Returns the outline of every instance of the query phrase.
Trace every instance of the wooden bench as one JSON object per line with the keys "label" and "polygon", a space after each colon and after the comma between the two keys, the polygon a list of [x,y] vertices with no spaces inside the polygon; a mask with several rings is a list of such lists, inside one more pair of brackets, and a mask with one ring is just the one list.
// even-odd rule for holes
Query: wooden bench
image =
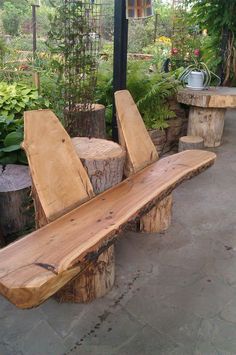
{"label": "wooden bench", "polygon": [[176,188],[183,181],[189,179],[203,171],[213,164],[216,157],[214,153],[200,150],[186,151],[158,160],[158,155],[147,133],[141,117],[128,91],[119,91],[115,96],[118,118],[120,139],[122,144],[127,150],[126,173],[129,177],[116,186],[95,197],[88,177],[76,153],[69,137],[53,113],[49,110],[31,111],[25,113],[25,127],[24,148],[27,153],[35,191],[37,196],[36,205],[40,203],[39,221],[43,227],[21,239],[0,250],[0,293],[17,306],[21,308],[30,308],[38,305],[54,294],[69,282],[80,279],[86,269],[112,246],[118,235],[128,227],[130,222],[145,215]]}

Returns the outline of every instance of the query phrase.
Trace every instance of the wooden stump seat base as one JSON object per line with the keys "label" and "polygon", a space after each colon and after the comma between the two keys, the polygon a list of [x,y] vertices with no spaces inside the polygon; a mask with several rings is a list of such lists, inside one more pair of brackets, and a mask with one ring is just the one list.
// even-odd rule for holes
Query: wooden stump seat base
{"label": "wooden stump seat base", "polygon": [[166,231],[169,227],[171,223],[172,214],[173,200],[172,194],[170,194],[158,203],[150,211],[140,218],[140,231],[142,232],[153,233],[160,233]]}
{"label": "wooden stump seat base", "polygon": [[203,138],[205,147],[216,147],[220,146],[223,133],[225,116],[226,109],[220,108],[210,108],[190,107],[189,115],[189,119],[188,130],[187,134],[191,136],[199,136]]}
{"label": "wooden stump seat base", "polygon": [[114,245],[111,245],[109,248],[99,255],[96,261],[89,263],[87,267],[73,280],[69,282],[56,293],[54,297],[60,303],[64,302],[71,303],[89,303],[98,298],[102,297],[108,293],[112,288],[114,284],[115,278],[115,260]]}

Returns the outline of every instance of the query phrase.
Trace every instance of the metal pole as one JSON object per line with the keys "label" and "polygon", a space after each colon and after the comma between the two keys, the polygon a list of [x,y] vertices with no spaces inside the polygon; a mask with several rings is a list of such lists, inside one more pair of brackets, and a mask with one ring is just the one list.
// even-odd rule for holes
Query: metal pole
{"label": "metal pole", "polygon": [[[115,0],[114,30],[114,48],[113,71],[113,92],[119,90],[126,89],[127,62],[128,33],[128,21],[126,18],[126,0]],[[114,102],[113,104],[112,132],[113,141],[118,141],[118,133],[115,108]]]}
{"label": "metal pole", "polygon": [[[36,4],[32,4],[32,22],[33,40],[33,57],[35,60],[35,56],[37,48],[37,35],[36,18],[36,8],[40,6]],[[35,85],[38,90],[39,92],[40,90],[40,82],[39,75],[38,73],[34,71],[33,74],[33,81]]]}
{"label": "metal pole", "polygon": [[37,48],[37,36],[36,19],[36,7],[39,7],[39,5],[32,4],[31,7],[32,5],[32,23],[33,39],[33,54],[34,56]]}
{"label": "metal pole", "polygon": [[155,19],[154,30],[154,44],[156,41],[157,34],[158,20],[158,14],[156,11],[155,15]]}

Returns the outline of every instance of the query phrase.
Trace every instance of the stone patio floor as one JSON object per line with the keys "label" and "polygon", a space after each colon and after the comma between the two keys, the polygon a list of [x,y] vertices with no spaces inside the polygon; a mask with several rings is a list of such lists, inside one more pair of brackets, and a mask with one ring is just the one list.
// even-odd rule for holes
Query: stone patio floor
{"label": "stone patio floor", "polygon": [[218,156],[215,166],[199,176],[179,187],[174,194],[174,212],[172,226],[165,234],[143,234],[127,233],[118,242],[116,248],[116,280],[114,288],[107,296],[88,305],[60,304],[51,299],[36,309],[30,310],[18,310],[0,296],[0,355],[60,355],[64,354],[81,355],[157,355],[161,354],[194,355],[236,354],[236,111],[229,111],[226,120],[223,145],[215,150]]}

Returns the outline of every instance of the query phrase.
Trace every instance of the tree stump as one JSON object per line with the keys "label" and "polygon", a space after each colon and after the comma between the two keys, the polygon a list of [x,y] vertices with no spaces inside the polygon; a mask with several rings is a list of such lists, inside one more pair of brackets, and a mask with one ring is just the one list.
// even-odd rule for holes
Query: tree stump
{"label": "tree stump", "polygon": [[85,137],[73,138],[72,141],[75,147],[77,153],[86,169],[96,195],[119,183],[122,181],[125,158],[125,152],[123,148],[119,145],[111,141],[100,139],[93,138],[91,139]]}
{"label": "tree stump", "polygon": [[98,259],[92,263],[88,264],[85,270],[82,271],[74,280],[70,282],[66,285],[59,291],[55,295],[56,299],[60,302],[87,303],[91,302],[95,299],[103,296],[110,291],[114,284],[115,276],[115,266],[114,249],[114,245],[112,245],[98,257]]}
{"label": "tree stump", "polygon": [[179,147],[178,151],[180,152],[185,150],[198,149],[203,149],[204,147],[204,142],[203,138],[196,136],[184,136],[179,139]]}
{"label": "tree stump", "polygon": [[173,199],[171,194],[165,198],[161,201],[140,219],[140,232],[155,233],[153,232],[158,233],[163,232],[168,229],[171,223],[173,200]]}
{"label": "tree stump", "polygon": [[0,227],[0,248],[4,247],[5,245],[5,239],[2,231],[1,224]]}
{"label": "tree stump", "polygon": [[209,108],[191,107],[189,114],[188,135],[199,136],[203,138],[205,147],[216,147],[220,145],[224,127],[225,109],[223,108]]}
{"label": "tree stump", "polygon": [[34,227],[34,215],[33,202],[30,195],[31,193],[31,180],[27,166],[10,164],[0,168],[0,205],[1,227],[6,243],[13,241],[17,237],[24,234]]}
{"label": "tree stump", "polygon": [[[96,194],[98,194],[115,185],[122,181],[125,158],[125,150],[115,142],[94,138],[90,139],[85,137],[80,137],[78,138],[73,138],[72,141],[75,147],[77,153],[87,171]],[[58,301],[63,302],[86,303],[90,302],[97,298],[101,297],[108,293],[113,286],[115,277],[115,265],[114,246],[112,245],[107,249],[93,262],[88,264],[88,265],[76,278],[61,289],[55,296]]]}
{"label": "tree stump", "polygon": [[83,137],[106,138],[105,113],[105,106],[98,104],[93,104],[90,110],[86,110],[82,105],[78,104],[73,112],[66,109],[64,110],[65,127],[68,133],[72,137]]}

